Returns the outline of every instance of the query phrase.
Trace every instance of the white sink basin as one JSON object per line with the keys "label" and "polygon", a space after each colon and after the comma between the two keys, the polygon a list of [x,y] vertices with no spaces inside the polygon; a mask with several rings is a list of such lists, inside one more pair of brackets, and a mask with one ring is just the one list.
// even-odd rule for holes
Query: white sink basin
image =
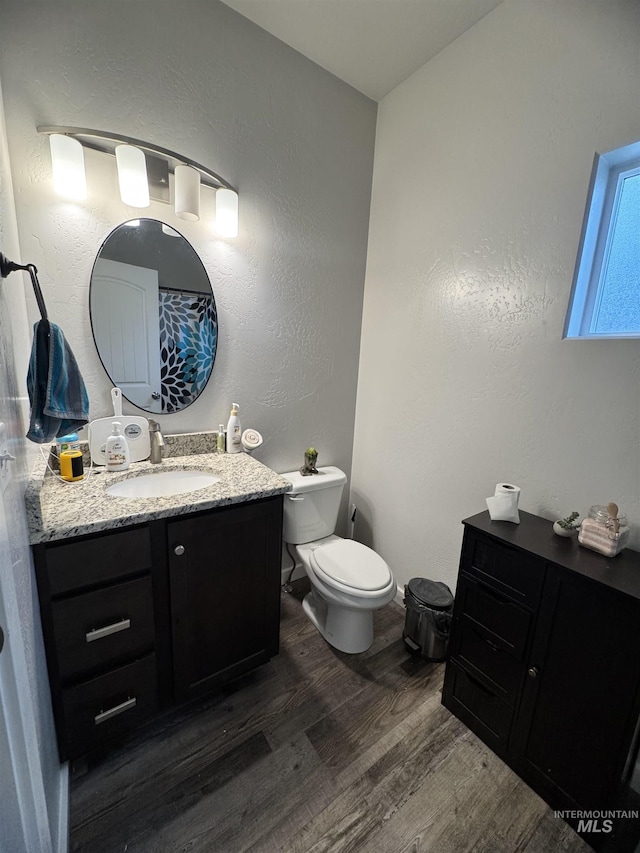
{"label": "white sink basin", "polygon": [[200,470],[188,469],[184,470],[162,471],[130,478],[110,486],[106,488],[106,493],[113,496],[131,499],[173,496],[205,488],[219,482],[222,478],[209,472]]}

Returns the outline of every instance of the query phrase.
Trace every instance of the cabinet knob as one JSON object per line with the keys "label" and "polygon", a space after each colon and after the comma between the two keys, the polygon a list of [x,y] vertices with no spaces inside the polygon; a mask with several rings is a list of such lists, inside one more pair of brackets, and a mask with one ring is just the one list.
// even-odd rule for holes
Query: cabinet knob
{"label": "cabinet knob", "polygon": [[185,548],[183,545],[179,544],[174,549],[174,554],[178,556],[182,556],[185,552]]}
{"label": "cabinet knob", "polygon": [[528,670],[528,674],[531,678],[535,678],[538,676],[539,672],[538,668],[534,666],[535,667],[530,667]]}

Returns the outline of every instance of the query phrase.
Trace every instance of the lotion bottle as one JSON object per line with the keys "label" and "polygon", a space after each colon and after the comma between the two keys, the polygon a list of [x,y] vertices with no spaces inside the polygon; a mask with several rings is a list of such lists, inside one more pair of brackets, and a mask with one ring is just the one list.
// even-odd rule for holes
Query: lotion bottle
{"label": "lotion bottle", "polygon": [[126,438],[120,431],[121,422],[115,421],[112,424],[113,433],[107,439],[105,447],[106,467],[106,471],[119,471],[128,469],[130,462],[130,454],[128,444]]}
{"label": "lotion bottle", "polygon": [[227,426],[226,437],[226,449],[228,453],[237,453],[243,451],[241,440],[241,426],[238,414],[239,405],[236,403],[232,403],[232,407]]}

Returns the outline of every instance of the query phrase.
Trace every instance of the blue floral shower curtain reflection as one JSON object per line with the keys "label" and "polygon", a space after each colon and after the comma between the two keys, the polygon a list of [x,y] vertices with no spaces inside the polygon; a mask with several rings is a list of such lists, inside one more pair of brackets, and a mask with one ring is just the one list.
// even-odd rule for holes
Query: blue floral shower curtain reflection
{"label": "blue floral shower curtain reflection", "polygon": [[180,410],[197,398],[205,387],[212,368],[216,350],[218,328],[215,304],[212,296],[202,293],[189,293],[160,287],[159,294],[161,378],[161,394],[162,412],[167,414]]}

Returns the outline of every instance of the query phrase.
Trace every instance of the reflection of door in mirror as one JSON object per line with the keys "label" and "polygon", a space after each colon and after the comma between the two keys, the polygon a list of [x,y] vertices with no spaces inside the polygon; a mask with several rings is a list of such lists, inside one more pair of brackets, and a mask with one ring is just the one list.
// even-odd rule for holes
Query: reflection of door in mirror
{"label": "reflection of door in mirror", "polygon": [[93,271],[91,295],[91,309],[94,320],[94,337],[104,365],[113,383],[122,389],[124,396],[148,412],[161,413],[160,384],[160,366],[158,358],[159,325],[158,294],[158,271],[102,258],[98,258]]}

